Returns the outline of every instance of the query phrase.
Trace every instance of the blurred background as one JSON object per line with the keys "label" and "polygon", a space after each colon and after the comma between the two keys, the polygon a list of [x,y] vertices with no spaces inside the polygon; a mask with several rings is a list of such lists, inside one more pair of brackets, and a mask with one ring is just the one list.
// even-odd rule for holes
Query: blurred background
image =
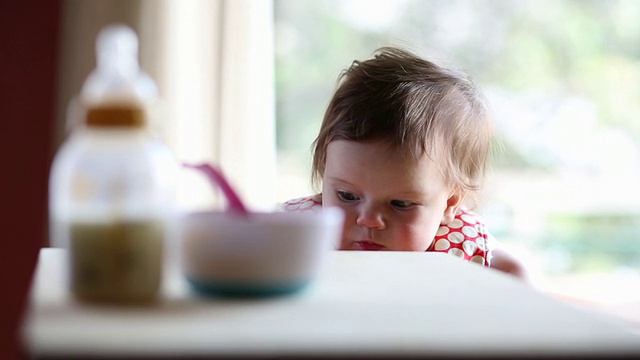
{"label": "blurred background", "polygon": [[[463,69],[472,76],[487,96],[495,116],[496,138],[492,168],[477,208],[496,237],[529,265],[534,283],[547,291],[621,310],[629,303],[640,301],[640,65],[640,3],[632,0],[554,0],[530,1],[486,0],[401,1],[367,0],[274,0],[277,134],[279,200],[309,194],[310,150],[339,73],[355,59],[367,59],[379,46],[392,45],[406,47],[440,64]],[[628,308],[640,322],[640,311]]]}
{"label": "blurred background", "polygon": [[[629,0],[149,0],[54,0],[42,3],[2,1],[0,15],[3,127],[2,152],[9,155],[2,179],[2,205],[11,210],[1,226],[7,261],[3,261],[2,284],[16,290],[3,307],[2,333],[14,330],[40,246],[47,246],[47,186],[50,161],[70,130],[66,123],[67,107],[95,65],[94,40],[101,27],[114,22],[126,23],[139,34],[141,66],[157,81],[162,96],[153,125],[181,162],[213,162],[221,167],[253,210],[268,210],[291,198],[310,195],[310,149],[340,72],[356,59],[368,59],[377,47],[389,45],[403,46],[442,65],[460,68],[470,74],[487,96],[495,116],[496,139],[491,170],[477,206],[495,236],[528,264],[535,287],[582,305],[595,306],[640,323],[640,145],[640,2]],[[181,189],[181,205],[190,208],[225,206],[204,180],[191,177]]]}

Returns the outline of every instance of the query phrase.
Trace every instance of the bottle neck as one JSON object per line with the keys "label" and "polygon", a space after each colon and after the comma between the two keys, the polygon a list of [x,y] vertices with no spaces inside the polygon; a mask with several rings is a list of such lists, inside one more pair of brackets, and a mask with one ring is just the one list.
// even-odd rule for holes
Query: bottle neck
{"label": "bottle neck", "polygon": [[144,127],[147,123],[146,113],[143,107],[131,104],[123,103],[116,103],[114,104],[103,104],[99,106],[93,106],[88,109],[85,118],[85,124],[89,127],[98,127],[103,128],[107,127],[124,128],[135,128]]}

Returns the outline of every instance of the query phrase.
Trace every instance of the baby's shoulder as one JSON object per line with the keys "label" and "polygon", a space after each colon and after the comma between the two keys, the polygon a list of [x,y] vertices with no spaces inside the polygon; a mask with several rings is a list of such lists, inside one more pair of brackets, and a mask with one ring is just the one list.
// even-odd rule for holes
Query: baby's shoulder
{"label": "baby's shoulder", "polygon": [[437,232],[433,243],[428,251],[443,252],[457,256],[467,261],[476,262],[485,266],[490,266],[491,256],[491,251],[489,242],[490,236],[483,219],[476,213],[466,208],[460,208],[455,215],[454,219],[446,224],[441,225]]}
{"label": "baby's shoulder", "polygon": [[477,213],[465,207],[460,207],[454,217],[454,220],[459,220],[466,224],[471,225],[476,225],[485,226],[485,222],[481,216]]}
{"label": "baby's shoulder", "polygon": [[459,231],[469,236],[472,240],[482,242],[480,243],[485,243],[492,238],[484,219],[479,214],[474,211],[464,207],[460,207],[454,217],[453,221],[441,227],[447,228],[447,232],[454,232]]}
{"label": "baby's shoulder", "polygon": [[315,195],[301,197],[293,199],[286,201],[282,204],[282,209],[287,212],[297,212],[314,211],[318,211],[322,206],[322,197],[320,193]]}

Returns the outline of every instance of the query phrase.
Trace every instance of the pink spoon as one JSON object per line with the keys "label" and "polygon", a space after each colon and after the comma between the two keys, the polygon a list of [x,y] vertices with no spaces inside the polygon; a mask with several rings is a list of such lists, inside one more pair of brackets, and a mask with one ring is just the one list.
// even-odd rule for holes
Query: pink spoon
{"label": "pink spoon", "polygon": [[196,164],[198,165],[183,163],[183,167],[185,167],[198,170],[204,173],[206,177],[210,180],[213,185],[217,185],[221,190],[227,199],[230,210],[234,212],[248,216],[249,212],[237,193],[227,180],[222,171],[211,165],[206,163]]}

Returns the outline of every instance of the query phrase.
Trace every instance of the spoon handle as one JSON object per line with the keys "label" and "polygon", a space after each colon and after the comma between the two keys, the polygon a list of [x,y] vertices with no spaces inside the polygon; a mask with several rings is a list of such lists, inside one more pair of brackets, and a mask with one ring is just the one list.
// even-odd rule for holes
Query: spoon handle
{"label": "spoon handle", "polygon": [[199,170],[203,172],[211,182],[218,186],[226,197],[229,204],[229,209],[235,212],[245,214],[243,215],[248,215],[248,211],[235,190],[231,186],[222,172],[222,171],[211,165],[206,163],[203,163],[195,165],[183,163],[183,166],[189,168]]}

